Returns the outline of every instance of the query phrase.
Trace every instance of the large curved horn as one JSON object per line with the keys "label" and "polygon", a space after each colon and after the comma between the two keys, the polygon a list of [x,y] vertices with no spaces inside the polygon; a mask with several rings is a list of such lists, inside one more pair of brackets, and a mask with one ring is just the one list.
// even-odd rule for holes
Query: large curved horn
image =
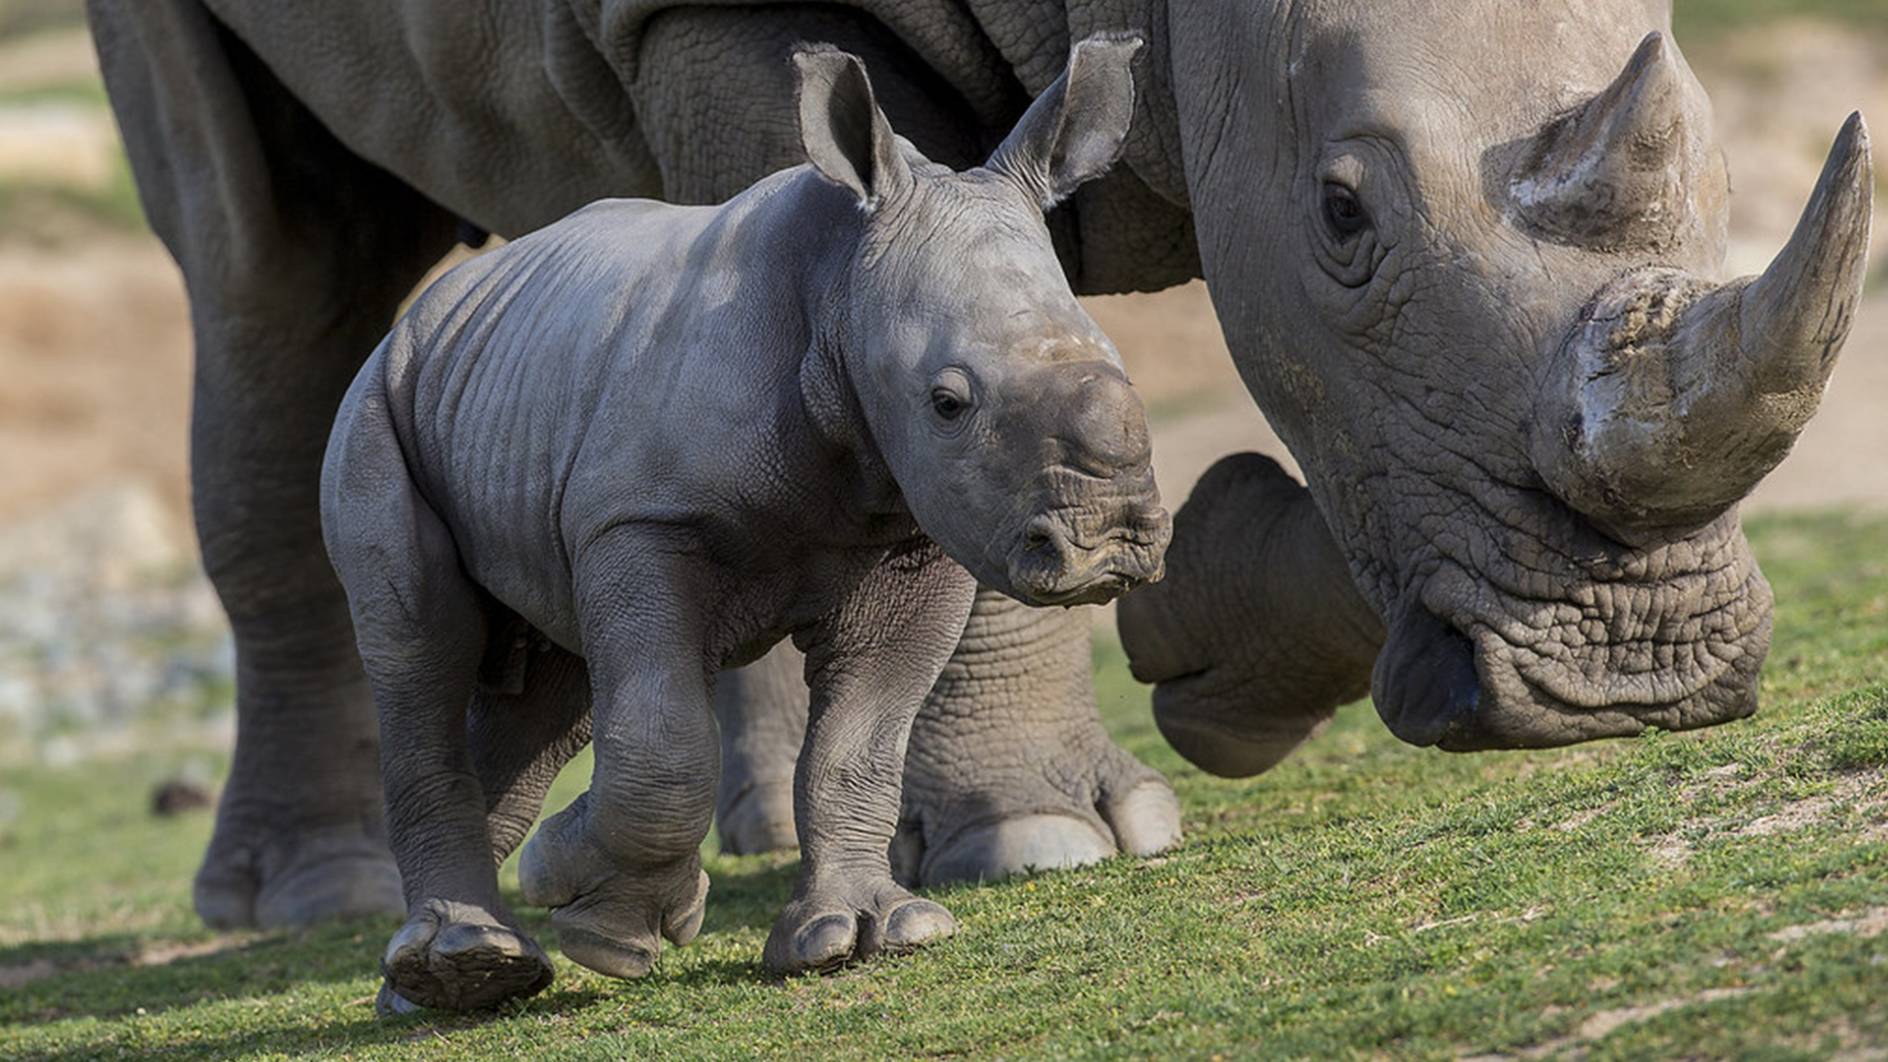
{"label": "large curved horn", "polygon": [[1572,114],[1548,127],[1535,141],[1531,158],[1510,186],[1521,213],[1536,227],[1553,236],[1578,242],[1605,241],[1622,234],[1644,239],[1648,228],[1666,231],[1675,223],[1685,184],[1693,178],[1700,146],[1708,140],[1708,119],[1701,102],[1688,99],[1686,74],[1662,33],[1647,34],[1615,82]]}
{"label": "large curved horn", "polygon": [[[1760,393],[1778,395],[1813,389],[1818,396],[1848,332],[1865,277],[1872,211],[1872,179],[1869,137],[1860,112],[1850,115],[1831,151],[1815,191],[1788,244],[1763,274],[1748,283],[1739,301],[1736,333],[1747,370]],[[1813,404],[1801,411],[1803,421],[1815,410]]]}
{"label": "large curved horn", "polygon": [[1837,137],[1812,197],[1788,244],[1763,274],[1718,287],[1669,268],[1631,273],[1603,289],[1571,334],[1540,398],[1531,455],[1551,491],[1621,537],[1702,525],[1742,498],[1784,457],[1817,406],[1853,317],[1865,273],[1872,195],[1868,133],[1859,112],[1851,116]]}

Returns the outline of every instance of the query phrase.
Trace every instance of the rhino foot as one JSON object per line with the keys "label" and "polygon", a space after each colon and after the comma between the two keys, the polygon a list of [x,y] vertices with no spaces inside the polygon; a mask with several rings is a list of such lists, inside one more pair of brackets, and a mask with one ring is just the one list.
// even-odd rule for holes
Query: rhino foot
{"label": "rhino foot", "polygon": [[1167,556],[1167,579],[1123,598],[1117,613],[1119,634],[1135,678],[1154,685],[1154,717],[1162,733],[1180,754],[1201,769],[1223,777],[1248,777],[1270,769],[1324,729],[1339,706],[1368,693],[1373,666],[1383,641],[1383,625],[1355,588],[1348,564],[1325,525],[1311,493],[1268,456],[1246,452],[1221,458],[1204,474],[1175,518],[1176,539]]}
{"label": "rhino foot", "polygon": [[816,886],[787,905],[773,927],[764,950],[764,966],[782,976],[827,972],[880,954],[906,952],[947,937],[955,932],[956,922],[948,910],[934,902],[919,898],[887,879]]}
{"label": "rhino foot", "polygon": [[[1165,782],[1097,732],[1062,747],[1060,737],[1048,740],[1035,774],[1025,771],[1009,776],[986,775],[949,779],[951,787],[939,796],[908,792],[900,832],[892,847],[892,860],[897,879],[909,885],[934,885],[962,881],[994,880],[1029,871],[1085,865],[1122,853],[1148,856],[1171,846],[1179,837],[1178,801]],[[791,781],[775,785],[751,787],[718,813],[717,826],[722,852],[748,854],[793,849],[796,845]],[[987,809],[981,819],[946,832],[931,831],[934,843],[927,846],[925,824],[949,820],[950,809],[968,806]],[[1073,792],[1044,783],[1044,776],[1082,779]]]}
{"label": "rhino foot", "polygon": [[384,842],[354,827],[254,830],[253,835],[221,826],[194,882],[193,901],[199,916],[211,927],[224,929],[253,927],[272,928],[301,926],[342,917],[405,914],[399,871]]}
{"label": "rhino foot", "polygon": [[572,961],[608,976],[627,979],[645,976],[653,967],[664,937],[677,946],[686,945],[700,932],[710,882],[695,854],[657,867],[621,864],[587,842],[579,825],[581,814],[567,819],[568,811],[547,821],[524,847],[519,868],[522,890],[527,903],[550,908],[561,952]]}
{"label": "rhino foot", "polygon": [[1113,745],[1108,759],[1127,759],[1135,769],[1117,768],[1106,782],[1097,780],[1091,793],[1073,793],[1036,784],[1000,788],[980,795],[989,813],[977,820],[952,822],[948,813],[935,814],[907,799],[906,815],[892,849],[893,870],[899,881],[936,885],[957,882],[993,881],[1017,875],[1090,864],[1124,853],[1147,857],[1171,847],[1180,837],[1179,804],[1168,784]]}
{"label": "rhino foot", "polygon": [[917,719],[907,757],[901,824],[891,852],[898,881],[925,885],[1004,878],[1015,874],[1092,863],[1119,853],[1150,855],[1173,845],[1180,837],[1179,803],[1163,778],[1111,741],[1097,714],[1092,684],[1091,617],[1085,610],[1029,609],[987,590],[981,592],[959,646]]}
{"label": "rhino foot", "polygon": [[489,1008],[509,999],[534,995],[549,985],[554,977],[550,961],[535,941],[479,906],[431,898],[416,905],[413,913],[388,944],[381,963],[385,982],[375,1007],[384,1016],[406,1012],[416,1007],[463,1011]]}

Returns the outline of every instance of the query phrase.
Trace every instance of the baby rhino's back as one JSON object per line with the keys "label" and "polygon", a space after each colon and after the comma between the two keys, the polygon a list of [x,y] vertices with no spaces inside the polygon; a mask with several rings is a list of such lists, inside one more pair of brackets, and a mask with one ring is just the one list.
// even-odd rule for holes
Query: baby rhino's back
{"label": "baby rhino's back", "polygon": [[704,459],[704,424],[752,423],[767,374],[746,344],[726,345],[768,300],[742,288],[756,249],[740,245],[741,200],[719,208],[677,207],[641,199],[602,201],[450,272],[420,297],[377,354],[390,413],[416,483],[450,528],[468,573],[500,600],[538,624],[557,627],[570,618],[570,550],[597,526],[648,519],[670,522],[711,501],[713,472],[694,468]]}

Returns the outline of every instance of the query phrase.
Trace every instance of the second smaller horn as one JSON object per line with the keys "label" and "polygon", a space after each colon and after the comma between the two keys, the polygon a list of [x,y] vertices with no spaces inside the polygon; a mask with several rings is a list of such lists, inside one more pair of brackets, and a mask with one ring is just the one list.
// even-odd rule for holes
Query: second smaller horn
{"label": "second smaller horn", "polygon": [[1567,117],[1549,126],[1535,141],[1530,158],[1509,189],[1520,212],[1543,236],[1581,246],[1610,246],[1623,242],[1664,247],[1678,240],[1680,226],[1697,212],[1684,209],[1682,198],[1712,163],[1709,110],[1703,94],[1661,32],[1647,34],[1615,81]]}

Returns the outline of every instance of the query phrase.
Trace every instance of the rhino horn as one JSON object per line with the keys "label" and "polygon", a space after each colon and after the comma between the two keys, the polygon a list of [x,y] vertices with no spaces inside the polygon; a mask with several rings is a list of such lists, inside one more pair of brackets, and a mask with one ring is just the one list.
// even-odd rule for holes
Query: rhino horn
{"label": "rhino horn", "polygon": [[1865,274],[1872,201],[1872,179],[1867,128],[1859,113],[1851,115],[1834,143],[1812,196],[1789,242],[1764,273],[1719,286],[1668,268],[1632,272],[1602,289],[1568,339],[1543,388],[1532,445],[1535,465],[1554,494],[1624,539],[1701,526],[1741,500],[1784,457],[1816,408],[1852,322]]}
{"label": "rhino horn", "polygon": [[1744,289],[1739,307],[1737,356],[1762,392],[1772,394],[1821,389],[1848,330],[1865,275],[1872,209],[1872,179],[1868,132],[1860,112],[1850,115],[1832,148],[1814,192],[1788,243],[1767,269]]}
{"label": "rhino horn", "polygon": [[1530,160],[1511,187],[1522,214],[1548,234],[1581,242],[1603,240],[1632,228],[1638,232],[1676,213],[1700,138],[1689,127],[1703,123],[1703,116],[1688,121],[1687,79],[1663,33],[1648,33],[1613,83],[1569,116],[1549,126],[1535,140]]}

